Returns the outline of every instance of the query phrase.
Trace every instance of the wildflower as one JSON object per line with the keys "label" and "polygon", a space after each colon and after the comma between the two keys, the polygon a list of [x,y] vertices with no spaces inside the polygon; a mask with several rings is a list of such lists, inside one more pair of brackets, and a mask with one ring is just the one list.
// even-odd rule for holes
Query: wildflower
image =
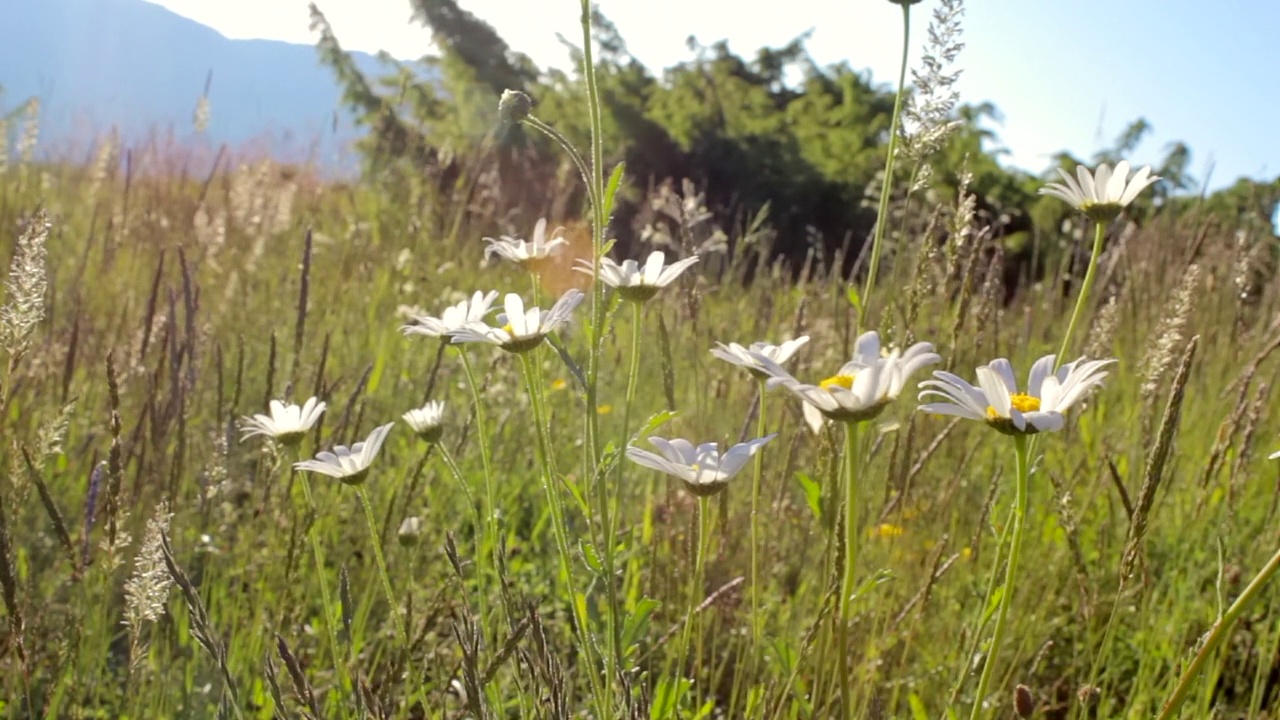
{"label": "wildflower", "polygon": [[661,455],[631,446],[627,447],[627,458],[640,465],[669,474],[683,481],[690,492],[699,497],[709,496],[719,491],[746,465],[748,460],[777,434],[773,433],[764,437],[734,445],[721,455],[718,443],[706,443],[696,446],[684,439],[667,440],[659,437],[650,437],[648,441],[658,449]]}
{"label": "wildflower", "polygon": [[788,362],[798,350],[811,339],[807,335],[783,342],[780,346],[757,341],[746,348],[737,343],[724,344],[717,342],[717,346],[710,351],[713,356],[748,370],[758,379],[766,379],[771,377],[753,355],[760,354],[780,366]]}
{"label": "wildflower", "polygon": [[545,337],[567,321],[571,313],[584,299],[584,294],[576,289],[569,289],[545,314],[537,306],[526,309],[520,296],[513,293],[507,294],[504,300],[505,313],[498,315],[499,327],[492,327],[480,321],[469,324],[452,333],[452,343],[483,342],[497,345],[511,353],[524,353],[536,348]]}
{"label": "wildflower", "polygon": [[388,423],[374,429],[365,441],[356,443],[350,447],[338,445],[334,447],[332,452],[322,450],[314,459],[300,462],[294,464],[295,470],[315,472],[336,478],[346,484],[353,485],[362,484],[368,473],[370,465],[380,449],[394,423]]}
{"label": "wildflower", "polygon": [[287,405],[278,400],[272,400],[269,404],[270,415],[256,414],[252,417],[241,417],[242,441],[257,435],[269,437],[286,446],[293,446],[300,442],[306,432],[312,428],[326,408],[326,403],[312,396],[301,407],[291,404]]}
{"label": "wildflower", "polygon": [[1027,435],[1045,431],[1059,431],[1064,425],[1064,413],[1109,375],[1105,368],[1114,363],[1115,359],[1087,361],[1083,358],[1063,366],[1054,372],[1055,355],[1048,355],[1039,359],[1030,370],[1026,392],[1018,392],[1011,365],[1007,359],[1002,358],[977,368],[978,388],[948,372],[934,371],[934,379],[921,382],[920,400],[936,396],[944,401],[922,404],[919,409],[927,413],[956,416],[984,422],[1000,432],[1010,435]]}
{"label": "wildflower", "polygon": [[[686,269],[699,261],[699,257],[695,255],[665,266],[665,253],[661,251],[654,251],[648,257],[642,268],[636,260],[628,259],[619,264],[607,257],[601,258],[598,278],[608,286],[615,289],[623,299],[639,303],[646,302],[656,295],[659,290],[667,286],[683,273]],[[578,259],[579,266],[575,270],[589,274],[594,274],[591,261],[586,259]]]}
{"label": "wildflower", "polygon": [[443,421],[444,403],[436,400],[427,402],[423,407],[405,412],[402,417],[416,435],[424,441],[431,444],[438,442],[443,434]]}
{"label": "wildflower", "polygon": [[863,334],[857,339],[853,356],[837,373],[815,385],[801,383],[769,358],[757,352],[752,355],[771,377],[768,381],[768,387],[783,386],[804,401],[804,417],[814,432],[819,431],[826,420],[845,422],[861,422],[878,416],[887,404],[899,395],[907,379],[924,366],[942,361],[930,342],[915,343],[903,353],[896,349],[886,353],[882,351],[878,333],[872,331]]}
{"label": "wildflower", "polygon": [[397,534],[398,542],[403,546],[407,547],[416,544],[421,535],[423,522],[421,518],[416,516],[411,516],[404,519],[398,530]]}
{"label": "wildflower", "polygon": [[498,295],[497,290],[486,293],[476,291],[471,297],[445,309],[439,318],[419,315],[412,318],[415,324],[402,326],[401,331],[406,335],[416,334],[434,337],[449,335],[470,323],[482,321],[489,312]]}
{"label": "wildflower", "polygon": [[541,218],[536,224],[531,240],[527,241],[504,235],[499,239],[483,238],[489,244],[485,250],[485,259],[495,253],[530,270],[534,269],[538,264],[554,255],[562,245],[568,245],[568,240],[558,234],[560,230],[553,231],[551,239],[546,239],[546,218]]}
{"label": "wildflower", "polygon": [[1160,176],[1152,175],[1150,166],[1144,166],[1129,179],[1130,164],[1126,161],[1120,161],[1113,170],[1105,163],[1100,164],[1092,175],[1084,165],[1077,166],[1077,177],[1073,178],[1064,170],[1058,167],[1058,173],[1063,177],[1064,183],[1049,183],[1039,190],[1039,194],[1050,195],[1061,199],[1082,212],[1098,223],[1110,222],[1147,187],[1159,180]]}

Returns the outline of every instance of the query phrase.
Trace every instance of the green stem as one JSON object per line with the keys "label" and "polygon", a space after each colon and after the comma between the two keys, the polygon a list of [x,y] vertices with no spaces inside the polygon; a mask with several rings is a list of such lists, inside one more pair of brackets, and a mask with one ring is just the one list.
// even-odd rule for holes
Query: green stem
{"label": "green stem", "polygon": [[[758,660],[761,641],[761,610],[759,598],[759,540],[758,519],[763,469],[763,453],[757,452],[754,461],[751,497],[750,526],[750,541],[751,545],[750,562],[751,598],[751,656],[754,662]],[[758,400],[757,437],[764,437],[766,432],[766,380],[762,378],[758,380]]]}
{"label": "green stem", "polygon": [[683,673],[687,659],[693,627],[696,621],[698,608],[701,603],[704,578],[706,545],[710,533],[708,529],[710,514],[709,497],[699,497],[697,505],[697,542],[695,552],[695,564],[688,591],[688,612],[682,632],[676,669],[678,673]]}
{"label": "green stem", "polygon": [[439,455],[454,478],[461,487],[467,499],[468,504],[471,509],[477,523],[481,524],[480,512],[471,489],[464,476],[444,444],[440,443],[436,447]]}
{"label": "green stem", "polygon": [[1016,435],[1015,440],[1016,472],[1016,494],[1012,533],[1004,584],[1001,594],[994,631],[985,658],[970,717],[975,720],[981,716],[984,698],[992,676],[996,657],[1002,644],[1008,611],[1014,594],[1017,569],[1025,524],[1027,504],[1029,467],[1028,462],[1028,441],[1026,435]]}
{"label": "green stem", "polygon": [[905,77],[908,64],[910,28],[910,3],[901,3],[903,15],[903,40],[901,64],[891,124],[889,144],[874,233],[868,274],[862,295],[859,316],[859,332],[864,329],[871,293],[874,286],[880,260],[891,192],[899,127],[903,101],[905,94]]}
{"label": "green stem", "polygon": [[965,658],[975,657],[979,647],[981,631],[985,625],[984,619],[997,585],[998,571],[1004,559],[1014,510],[1012,509],[1004,522],[995,547],[986,590],[981,604],[977,606],[977,619],[973,626],[973,640],[966,650],[963,642],[961,649],[960,673],[952,687],[948,703],[948,711],[954,707],[969,672],[969,663]]}
{"label": "green stem", "polygon": [[479,443],[485,484],[486,506],[484,517],[484,530],[485,544],[494,558],[493,568],[495,575],[497,566],[496,557],[498,542],[495,520],[497,511],[488,434],[486,430],[485,419],[479,385],[467,352],[464,347],[458,346],[458,350],[472,397],[475,415],[476,433]]}
{"label": "green stem", "polygon": [[844,471],[844,567],[841,576],[841,591],[837,600],[838,614],[837,650],[839,674],[839,690],[846,717],[853,717],[853,704],[851,696],[850,679],[848,630],[852,615],[852,597],[855,585],[858,548],[858,498],[856,473],[859,423],[847,422],[845,426]]}
{"label": "green stem", "polygon": [[[338,674],[342,688],[346,693],[350,682],[338,648],[337,634],[332,602],[327,583],[324,558],[315,524],[318,511],[314,502],[310,483],[306,472],[298,473],[308,509],[312,516],[308,529],[308,534],[320,589],[321,600],[329,646],[335,670]],[[339,703],[343,716],[346,716],[344,704]]]}
{"label": "green stem", "polygon": [[373,548],[381,585],[390,607],[390,611],[402,640],[405,644],[407,656],[411,640],[399,609],[400,605],[395,596],[390,580],[382,548],[381,537],[368,495],[362,486],[356,486],[356,493],[363,507]]}
{"label": "green stem", "polygon": [[1059,365],[1064,364],[1067,360],[1066,354],[1070,348],[1070,342],[1091,290],[1094,280],[1099,257],[1101,253],[1103,244],[1105,227],[1102,223],[1096,223],[1095,236],[1090,259],[1086,272],[1066,333],[1063,338],[1056,360]]}
{"label": "green stem", "polygon": [[518,354],[533,413],[537,440],[537,451],[541,479],[551,518],[566,594],[572,608],[581,651],[586,657],[587,677],[604,717],[612,717],[609,699],[602,694],[598,675],[595,671],[593,644],[589,636],[589,619],[586,614],[585,604],[579,596],[575,586],[572,560],[561,499],[552,467],[551,450],[540,387],[536,380],[536,372],[531,352]]}
{"label": "green stem", "polygon": [[1174,718],[1190,691],[1194,681],[1200,673],[1206,661],[1229,635],[1237,619],[1252,602],[1280,567],[1280,550],[1278,550],[1249,584],[1207,634],[1201,647],[1182,675],[1172,695],[1164,704],[1156,720],[1170,720]]}

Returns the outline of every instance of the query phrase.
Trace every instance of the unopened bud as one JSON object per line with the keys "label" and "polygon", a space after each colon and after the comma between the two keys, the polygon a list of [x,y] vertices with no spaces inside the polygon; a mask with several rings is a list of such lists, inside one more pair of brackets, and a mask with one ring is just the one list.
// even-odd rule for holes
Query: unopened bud
{"label": "unopened bud", "polygon": [[416,516],[406,517],[402,523],[398,531],[398,541],[403,546],[411,546],[417,543],[421,534],[422,526],[422,519]]}
{"label": "unopened bud", "polygon": [[530,113],[533,107],[533,100],[529,95],[521,91],[507,89],[503,93],[499,102],[499,111],[500,117],[504,122],[517,123],[525,119]]}

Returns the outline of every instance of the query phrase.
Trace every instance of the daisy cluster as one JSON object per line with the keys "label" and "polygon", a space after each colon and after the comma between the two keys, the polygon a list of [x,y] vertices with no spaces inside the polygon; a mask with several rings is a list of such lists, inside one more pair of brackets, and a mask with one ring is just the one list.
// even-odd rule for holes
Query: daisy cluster
{"label": "daisy cluster", "polygon": [[[886,346],[877,332],[869,331],[857,337],[850,359],[827,376],[804,382],[790,373],[785,366],[811,339],[804,335],[775,345],[767,342],[715,344],[711,355],[748,371],[766,389],[785,389],[799,402],[808,427],[817,433],[830,423],[860,423],[875,419],[901,394],[914,374],[943,360],[930,342],[918,342],[904,349]],[[1101,384],[1115,360],[1080,358],[1059,366],[1057,356],[1047,355],[1034,362],[1024,387],[1019,387],[1010,361],[1002,357],[976,368],[976,385],[955,374],[938,370],[919,385],[920,412],[979,421],[1006,435],[1025,435],[1062,430],[1069,410]],[[490,321],[500,293],[478,291],[434,316],[416,316],[400,330],[407,336],[438,337],[452,344],[485,343],[517,355],[532,351],[569,322],[586,295],[570,288],[545,309],[528,303],[517,293],[504,294],[501,311]],[[695,444],[683,438],[649,438],[657,453],[629,445],[625,455],[633,462],[680,479],[697,496],[718,492],[776,433],[721,449],[718,442]],[[1050,183],[1040,192],[1060,198],[1093,218],[1112,218],[1157,178],[1145,167],[1129,178],[1130,166],[1122,161],[1113,169],[1104,164],[1092,173],[1081,167],[1075,177],[1062,172],[1063,183]],[[590,275],[627,302],[643,305],[700,261],[697,255],[668,263],[665,252],[654,251],[644,260],[576,259],[574,270]],[[267,414],[242,419],[243,437],[266,436],[286,446],[296,446],[322,415],[326,404],[313,397],[300,406],[273,401]],[[349,483],[362,482],[394,423],[378,426],[364,441],[321,452],[313,459],[295,463],[295,469],[328,475]],[[548,233],[546,219],[538,221],[529,240],[512,237],[486,238],[486,258],[496,255],[536,273],[548,260],[570,247],[559,229]],[[445,406],[434,400],[401,416],[416,436],[431,444],[441,440]]]}

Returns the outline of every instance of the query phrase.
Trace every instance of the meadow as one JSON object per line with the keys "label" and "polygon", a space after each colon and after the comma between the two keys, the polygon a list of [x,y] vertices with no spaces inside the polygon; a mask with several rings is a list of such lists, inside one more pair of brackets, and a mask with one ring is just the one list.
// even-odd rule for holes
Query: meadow
{"label": "meadow", "polygon": [[[884,192],[877,231],[852,265],[813,248],[802,263],[786,262],[760,227],[715,232],[697,187],[651,191],[670,230],[627,255],[643,264],[650,250],[692,260],[663,287],[607,288],[611,203],[631,179],[595,146],[576,148],[509,94],[503,118],[562,141],[575,160],[563,187],[587,187],[582,210],[511,228],[500,213],[456,212],[438,196],[389,197],[375,185],[320,182],[304,170],[221,155],[211,161],[159,143],[124,149],[104,138],[92,163],[37,163],[25,152],[0,167],[0,219],[11,264],[0,319],[4,477],[0,482],[0,707],[13,718],[1078,718],[1274,718],[1280,638],[1270,577],[1280,563],[1280,465],[1269,459],[1280,425],[1268,410],[1280,346],[1280,298],[1273,282],[1276,239],[1188,207],[1134,224],[1113,197],[1075,215],[1083,252],[1099,237],[1087,280],[1062,261],[1041,274],[1004,272],[1002,244],[975,219],[972,194],[931,210],[920,224],[890,222],[912,212],[910,193]],[[1023,385],[1043,356],[1112,360],[1105,378],[1052,413],[1050,394]],[[917,395],[935,370],[951,372],[984,390],[978,420],[920,410]],[[720,444],[662,472],[632,448],[655,452],[651,437]],[[744,351],[731,363],[712,349],[808,338],[775,371]],[[975,370],[1007,357],[1021,391],[1001,405]],[[556,328],[503,316],[511,292],[546,311],[560,299]],[[445,310],[495,291],[469,333]],[[804,411],[803,391],[845,399],[826,416]],[[924,341],[938,357],[907,371],[897,353]],[[325,409],[287,419],[271,402],[304,406]]]}

